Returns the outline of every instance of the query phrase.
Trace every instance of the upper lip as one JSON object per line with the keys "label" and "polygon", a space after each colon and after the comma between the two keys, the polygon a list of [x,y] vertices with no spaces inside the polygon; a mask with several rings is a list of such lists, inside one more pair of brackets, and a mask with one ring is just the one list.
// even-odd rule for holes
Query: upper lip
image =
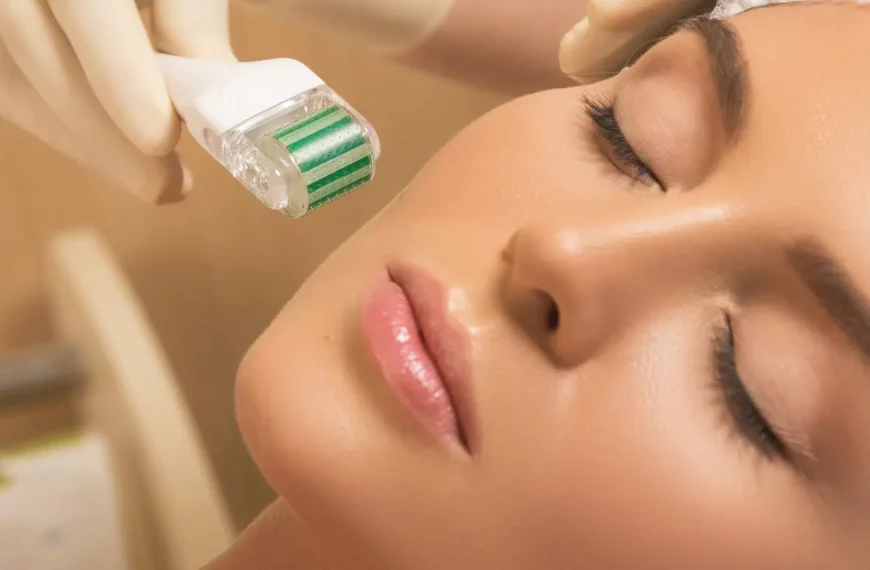
{"label": "upper lip", "polygon": [[404,291],[411,306],[426,349],[439,373],[454,409],[462,442],[470,454],[475,448],[477,434],[473,411],[473,397],[471,389],[471,355],[468,331],[450,314],[448,291],[444,284],[423,269],[406,262],[395,262],[387,267],[390,279]]}

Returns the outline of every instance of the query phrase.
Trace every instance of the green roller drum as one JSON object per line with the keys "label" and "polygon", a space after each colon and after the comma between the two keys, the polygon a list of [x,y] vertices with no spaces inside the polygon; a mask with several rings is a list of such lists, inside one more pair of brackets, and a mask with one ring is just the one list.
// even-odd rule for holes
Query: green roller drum
{"label": "green roller drum", "polygon": [[338,105],[334,105],[276,131],[271,136],[287,150],[301,173],[308,193],[308,213],[369,182],[374,174],[374,159],[371,146],[362,127],[348,111]]}

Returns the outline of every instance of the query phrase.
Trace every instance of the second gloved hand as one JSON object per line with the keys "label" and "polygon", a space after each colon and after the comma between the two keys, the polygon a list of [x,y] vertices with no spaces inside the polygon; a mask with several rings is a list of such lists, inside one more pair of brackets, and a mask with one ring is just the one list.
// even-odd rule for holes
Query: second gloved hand
{"label": "second gloved hand", "polygon": [[644,47],[666,34],[674,25],[684,18],[710,12],[717,5],[717,0],[590,0],[587,7],[587,16],[565,35],[561,43],[559,56],[562,71],[581,83],[590,83],[601,80],[616,74],[634,58],[640,55]]}
{"label": "second gloved hand", "polygon": [[[229,44],[227,0],[152,0],[148,2],[131,0],[1,0],[0,5],[0,116],[79,162],[93,168],[149,203],[177,202],[189,191],[191,179],[174,151],[180,134],[180,121],[171,103],[154,53],[155,49],[182,56],[207,59],[235,59]],[[152,45],[138,9],[150,5]]]}

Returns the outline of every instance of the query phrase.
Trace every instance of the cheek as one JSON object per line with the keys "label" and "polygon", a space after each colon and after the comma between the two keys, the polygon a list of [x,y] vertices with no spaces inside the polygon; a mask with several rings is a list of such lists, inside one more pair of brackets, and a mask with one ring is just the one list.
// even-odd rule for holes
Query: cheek
{"label": "cheek", "polygon": [[[583,367],[582,373],[541,380],[556,387],[548,403],[529,410],[521,424],[504,417],[501,421],[513,427],[498,436],[525,442],[524,453],[503,457],[513,465],[502,473],[509,473],[510,487],[524,489],[517,506],[525,518],[537,521],[531,527],[544,529],[541,538],[550,549],[569,543],[578,543],[576,564],[632,565],[638,561],[638,550],[658,562],[663,554],[655,546],[663,540],[672,542],[694,518],[686,508],[691,487],[697,486],[698,466],[717,456],[691,437],[697,426],[698,397],[687,379],[697,375],[680,350],[662,350],[666,335],[658,331],[659,339],[633,337]],[[529,393],[523,399],[540,404],[541,397]],[[627,553],[617,546],[621,543],[630,543],[634,552]],[[661,527],[668,511],[669,530],[664,532]],[[552,513],[561,513],[554,521]]]}
{"label": "cheek", "polygon": [[[748,450],[730,439],[727,423],[713,397],[700,318],[683,314],[643,324],[585,367],[581,374],[571,373],[517,377],[531,370],[513,361],[493,371],[499,386],[486,394],[492,405],[490,421],[500,428],[489,433],[491,451],[484,459],[490,477],[487,492],[497,495],[494,508],[504,520],[521,520],[533,538],[535,560],[547,562],[542,567],[636,567],[641,560],[653,567],[742,568],[748,560],[765,560],[780,568],[780,552],[794,552],[788,545],[795,537],[781,513],[788,511],[790,481],[779,472],[767,472],[747,458]],[[742,544],[746,549],[736,554],[731,545]],[[710,567],[709,560],[723,560],[722,566]]]}

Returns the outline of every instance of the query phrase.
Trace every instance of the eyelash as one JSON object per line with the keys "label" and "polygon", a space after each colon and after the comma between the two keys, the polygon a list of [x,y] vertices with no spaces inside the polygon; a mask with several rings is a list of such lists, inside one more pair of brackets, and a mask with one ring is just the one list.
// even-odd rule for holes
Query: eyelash
{"label": "eyelash", "polygon": [[781,439],[771,427],[750,396],[737,369],[735,347],[731,317],[726,314],[724,325],[717,337],[714,349],[714,362],[717,386],[728,412],[740,434],[744,437],[769,460],[786,458],[786,448]]}
{"label": "eyelash", "polygon": [[628,167],[634,171],[634,177],[641,182],[649,186],[656,185],[666,192],[665,186],[661,183],[649,167],[642,161],[626,138],[616,118],[613,102],[602,102],[584,98],[584,105],[586,114],[591,120],[601,138],[608,144],[613,157],[621,164],[617,164],[617,168]]}

